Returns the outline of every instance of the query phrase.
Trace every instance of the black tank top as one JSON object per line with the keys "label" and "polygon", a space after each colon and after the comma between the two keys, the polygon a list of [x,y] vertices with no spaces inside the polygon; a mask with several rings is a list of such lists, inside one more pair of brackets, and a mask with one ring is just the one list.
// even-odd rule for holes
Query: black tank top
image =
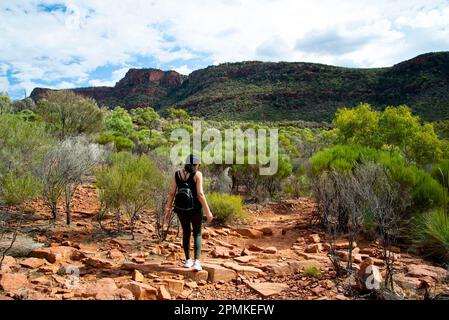
{"label": "black tank top", "polygon": [[189,178],[188,176],[187,180],[183,180],[183,178],[181,172],[183,170],[179,170],[175,173],[175,177],[177,188],[181,187],[186,182],[189,187],[189,188],[192,192],[192,194],[194,198],[194,211],[200,211],[202,207],[200,201],[199,202],[196,186],[196,182],[194,181],[194,177],[196,174],[196,172],[192,173],[189,173]]}

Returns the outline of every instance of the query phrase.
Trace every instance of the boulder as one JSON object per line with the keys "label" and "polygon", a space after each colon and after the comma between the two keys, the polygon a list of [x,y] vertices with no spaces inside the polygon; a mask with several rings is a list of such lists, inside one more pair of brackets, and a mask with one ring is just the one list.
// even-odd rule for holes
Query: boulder
{"label": "boulder", "polygon": [[84,259],[81,261],[85,264],[90,266],[94,268],[105,269],[110,269],[116,266],[115,264],[107,260],[99,258],[92,257],[88,257]]}
{"label": "boulder", "polygon": [[368,248],[364,248],[360,249],[360,254],[366,254],[370,256],[371,257],[376,257],[377,255],[377,249],[372,247],[366,247]]}
{"label": "boulder", "polygon": [[138,270],[134,270],[132,274],[132,280],[139,282],[143,282],[145,278],[143,274],[139,271]]}
{"label": "boulder", "polygon": [[263,252],[264,250],[265,249],[255,244],[251,244],[248,248],[248,250],[255,252]]}
{"label": "boulder", "polygon": [[235,229],[235,231],[243,236],[244,236],[255,239],[256,238],[260,238],[264,235],[263,232],[258,230],[246,228],[237,228],[239,229]]}
{"label": "boulder", "polygon": [[227,262],[222,264],[223,267],[236,271],[238,274],[246,276],[256,276],[254,277],[263,276],[264,272],[260,269],[255,267],[249,266],[243,266],[236,263],[231,262]]}
{"label": "boulder", "polygon": [[319,243],[321,242],[321,238],[320,238],[319,234],[311,234],[310,236],[309,234],[308,240],[313,243]]}
{"label": "boulder", "polygon": [[247,256],[242,256],[234,258],[234,260],[240,263],[248,263],[252,261],[256,260],[256,257],[249,255],[245,255]]}
{"label": "boulder", "polygon": [[230,256],[230,254],[228,250],[224,248],[220,247],[216,247],[212,252],[211,255],[215,258],[229,258]]}
{"label": "boulder", "polygon": [[5,249],[9,248],[8,255],[14,257],[27,257],[32,251],[44,246],[44,244],[36,241],[28,235],[24,234],[18,234],[16,237],[12,247],[10,249],[11,241],[13,238],[13,233],[8,233],[3,236],[0,240],[0,253],[4,251]]}
{"label": "boulder", "polygon": [[19,264],[25,268],[36,269],[46,264],[46,260],[38,258],[28,258],[26,259]]}
{"label": "boulder", "polygon": [[219,265],[206,263],[202,264],[203,269],[207,271],[208,273],[208,280],[212,282],[217,282],[221,281],[228,282],[236,278],[237,277],[237,273],[233,270]]}
{"label": "boulder", "polygon": [[113,249],[108,251],[107,256],[108,258],[114,260],[123,261],[125,260],[125,256],[124,255],[120,250],[116,249]]}
{"label": "boulder", "polygon": [[276,263],[272,264],[264,265],[261,269],[266,272],[271,274],[278,275],[283,275],[285,276],[294,274],[299,271],[299,266],[298,264],[294,262],[290,263],[286,262],[279,262],[281,263]]}
{"label": "boulder", "polygon": [[127,289],[133,293],[135,299],[138,300],[156,300],[157,296],[157,289],[147,284],[140,283],[135,281],[131,281],[129,282],[122,287],[126,289]]}
{"label": "boulder", "polygon": [[62,262],[67,260],[71,260],[78,261],[84,258],[84,254],[77,249],[72,247],[62,246],[52,247],[35,249],[30,253],[30,257],[45,259],[51,263]]}
{"label": "boulder", "polygon": [[[335,246],[336,249],[339,250],[343,249],[347,249],[351,246],[350,245],[349,241],[344,241],[344,240],[342,241],[336,241]],[[356,248],[357,247],[357,243],[355,242],[352,243],[352,248]]]}
{"label": "boulder", "polygon": [[259,230],[264,234],[262,235],[271,236],[274,234],[274,233],[272,228],[268,227],[265,227]]}
{"label": "boulder", "polygon": [[313,244],[307,245],[304,251],[307,253],[320,253],[322,250],[322,245],[319,243],[315,243]]}
{"label": "boulder", "polygon": [[172,298],[170,293],[164,285],[163,285],[158,288],[157,299],[160,300],[171,300]]}
{"label": "boulder", "polygon": [[180,295],[182,293],[184,286],[184,280],[170,279],[164,279],[164,283],[166,284],[167,288],[167,289],[170,293],[172,297],[176,297]]}
{"label": "boulder", "polygon": [[120,288],[110,292],[104,291],[99,292],[95,297],[96,300],[134,300],[134,296],[132,292],[129,290],[124,288]]}
{"label": "boulder", "polygon": [[263,250],[263,253],[272,254],[276,254],[277,252],[277,248],[272,246],[273,247],[268,247]]}
{"label": "boulder", "polygon": [[42,276],[31,280],[30,282],[33,284],[47,286],[51,286],[52,282],[50,279],[44,276]]}
{"label": "boulder", "polygon": [[407,266],[407,276],[411,277],[420,278],[430,277],[439,282],[442,281],[448,277],[448,272],[446,269],[438,267],[422,264],[413,264]]}
{"label": "boulder", "polygon": [[208,272],[205,270],[200,271],[196,271],[192,269],[183,268],[179,267],[170,267],[166,269],[165,270],[165,271],[182,275],[195,281],[198,282],[202,280],[207,280],[208,278]]}
{"label": "boulder", "polygon": [[247,285],[252,289],[262,296],[263,298],[267,298],[271,296],[279,294],[283,291],[287,289],[288,289],[288,285],[283,283],[259,282],[261,283],[251,283],[247,282]]}
{"label": "boulder", "polygon": [[358,285],[359,289],[366,290],[376,290],[380,289],[382,282],[382,277],[380,273],[378,268],[374,264],[373,258],[368,258],[363,261],[357,274]]}
{"label": "boulder", "polygon": [[[97,279],[96,283],[92,283],[88,285],[85,291],[82,295],[84,297],[94,297],[94,298],[99,294],[102,296],[108,296],[112,294],[112,292],[115,292],[118,288],[115,282],[112,278],[103,278],[98,280]],[[53,278],[59,283],[61,282],[65,283],[65,279],[64,277],[60,277],[60,281],[57,276],[53,274]]]}
{"label": "boulder", "polygon": [[17,273],[1,273],[0,276],[0,290],[7,291],[16,291],[20,289],[25,287],[28,283],[28,278],[25,274]]}

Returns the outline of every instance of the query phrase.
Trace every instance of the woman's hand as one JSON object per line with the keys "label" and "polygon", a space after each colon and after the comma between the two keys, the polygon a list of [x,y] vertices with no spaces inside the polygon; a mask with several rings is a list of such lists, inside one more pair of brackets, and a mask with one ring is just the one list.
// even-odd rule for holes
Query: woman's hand
{"label": "woman's hand", "polygon": [[211,212],[210,211],[206,213],[207,222],[209,223],[212,222],[212,221],[214,218]]}
{"label": "woman's hand", "polygon": [[165,221],[168,222],[169,222],[169,221],[171,214],[172,209],[171,207],[167,207],[165,213],[166,211],[165,217]]}

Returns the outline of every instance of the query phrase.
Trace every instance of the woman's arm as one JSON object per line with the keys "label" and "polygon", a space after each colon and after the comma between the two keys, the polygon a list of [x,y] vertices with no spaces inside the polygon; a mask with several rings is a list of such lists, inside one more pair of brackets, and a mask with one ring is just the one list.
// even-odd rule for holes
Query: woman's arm
{"label": "woman's arm", "polygon": [[166,210],[166,219],[167,221],[169,217],[173,206],[173,202],[176,192],[177,186],[175,177],[173,177],[168,195],[167,199]]}
{"label": "woman's arm", "polygon": [[196,185],[198,198],[205,212],[206,218],[207,216],[207,221],[210,222],[213,220],[213,216],[208,205],[205,194],[204,193],[202,184],[203,180],[203,177],[201,172],[197,171],[197,172],[194,178]]}

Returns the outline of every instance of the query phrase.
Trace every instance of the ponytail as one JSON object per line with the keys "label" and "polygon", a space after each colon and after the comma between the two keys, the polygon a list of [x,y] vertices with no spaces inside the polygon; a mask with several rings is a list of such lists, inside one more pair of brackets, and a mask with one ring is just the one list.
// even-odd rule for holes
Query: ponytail
{"label": "ponytail", "polygon": [[189,173],[193,175],[196,171],[195,165],[199,164],[200,163],[200,159],[195,155],[193,154],[191,154],[186,158],[185,163],[184,170]]}
{"label": "ponytail", "polygon": [[195,173],[196,169],[195,171],[195,166],[192,164],[185,164],[184,169],[187,172],[192,174]]}

